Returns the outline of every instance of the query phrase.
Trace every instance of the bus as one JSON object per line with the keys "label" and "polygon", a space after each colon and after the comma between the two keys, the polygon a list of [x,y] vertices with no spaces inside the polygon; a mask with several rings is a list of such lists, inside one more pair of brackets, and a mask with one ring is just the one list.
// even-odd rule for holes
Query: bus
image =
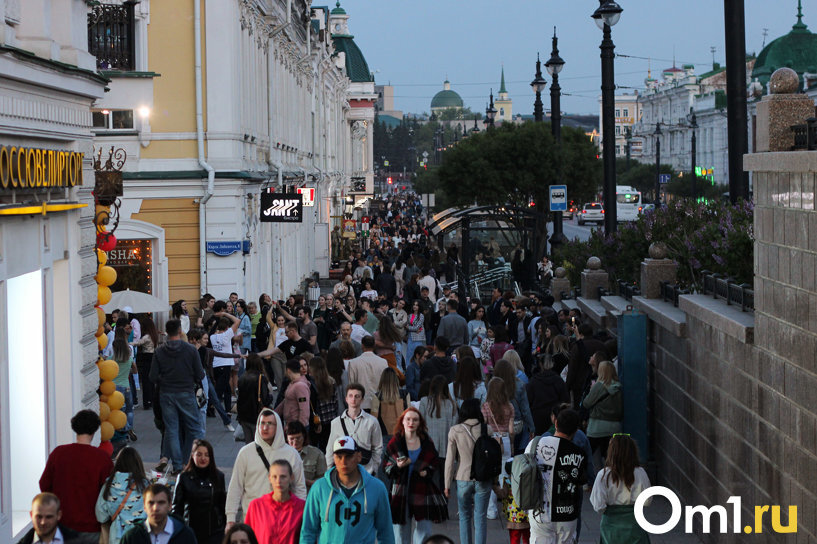
{"label": "bus", "polygon": [[640,207],[642,206],[641,193],[632,187],[626,186],[616,186],[616,213],[618,222],[632,221],[636,221],[639,215]]}

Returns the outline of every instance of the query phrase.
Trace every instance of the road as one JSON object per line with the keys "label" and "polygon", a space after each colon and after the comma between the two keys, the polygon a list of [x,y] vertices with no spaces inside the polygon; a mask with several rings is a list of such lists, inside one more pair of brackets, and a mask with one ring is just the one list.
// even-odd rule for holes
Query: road
{"label": "road", "polygon": [[[564,219],[563,224],[563,230],[564,234],[568,240],[573,240],[577,238],[582,241],[586,241],[589,237],[592,230],[596,228],[603,228],[603,226],[598,226],[594,224],[591,224],[580,226],[576,223],[576,218],[572,219]],[[552,223],[548,223],[548,236],[551,236],[553,228]]]}

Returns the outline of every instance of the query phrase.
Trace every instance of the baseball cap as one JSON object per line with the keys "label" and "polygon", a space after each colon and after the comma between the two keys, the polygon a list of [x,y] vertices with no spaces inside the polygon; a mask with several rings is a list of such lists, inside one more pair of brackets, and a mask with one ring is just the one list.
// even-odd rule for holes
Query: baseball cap
{"label": "baseball cap", "polygon": [[333,453],[348,452],[353,453],[357,451],[357,447],[355,442],[353,438],[349,436],[342,436],[335,440],[333,447]]}

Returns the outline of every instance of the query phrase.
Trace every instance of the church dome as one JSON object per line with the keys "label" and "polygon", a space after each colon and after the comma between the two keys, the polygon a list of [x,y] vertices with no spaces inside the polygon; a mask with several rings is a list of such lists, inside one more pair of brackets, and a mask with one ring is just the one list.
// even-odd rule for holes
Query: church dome
{"label": "church dome", "polygon": [[793,69],[802,77],[804,72],[817,72],[817,34],[812,33],[802,21],[802,14],[799,4],[797,19],[790,32],[770,42],[759,54],[753,68],[752,79],[757,78],[765,89],[772,73],[779,68],[786,67]]}
{"label": "church dome", "polygon": [[444,83],[444,90],[436,93],[431,102],[431,109],[435,110],[451,108],[463,108],[464,104],[462,99],[459,94],[450,89],[450,83],[447,79]]}

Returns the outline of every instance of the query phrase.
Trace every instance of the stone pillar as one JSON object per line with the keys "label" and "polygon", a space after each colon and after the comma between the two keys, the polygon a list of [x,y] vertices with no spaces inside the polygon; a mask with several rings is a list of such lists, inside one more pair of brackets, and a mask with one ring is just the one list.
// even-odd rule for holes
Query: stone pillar
{"label": "stone pillar", "polygon": [[18,47],[30,51],[42,58],[50,60],[60,60],[60,45],[52,39],[53,34],[52,25],[52,0],[25,0],[20,5],[20,23],[17,28]]}
{"label": "stone pillar", "polygon": [[675,283],[677,275],[677,263],[670,259],[666,258],[667,252],[667,247],[661,242],[651,244],[649,250],[650,257],[641,262],[641,271],[640,288],[642,296],[649,299],[660,298],[660,287],[662,282]]}
{"label": "stone pillar", "polygon": [[771,151],[790,151],[794,143],[794,134],[791,129],[792,125],[802,124],[815,113],[814,102],[806,95],[798,92],[799,78],[796,72],[789,68],[779,68],[770,79],[769,86],[770,94],[764,96],[757,105],[756,118],[756,153]]}
{"label": "stone pillar", "polygon": [[608,273],[601,269],[601,262],[599,258],[595,257],[590,257],[587,262],[587,268],[581,272],[581,288],[582,298],[589,299],[599,300],[598,288],[602,287],[609,290],[609,280]]}
{"label": "stone pillar", "polygon": [[570,280],[566,277],[568,272],[562,267],[558,267],[554,272],[554,277],[551,282],[550,290],[552,295],[556,301],[561,301],[562,297],[561,293],[564,292],[569,293],[571,289]]}
{"label": "stone pillar", "polygon": [[52,23],[52,37],[60,45],[60,61],[88,70],[96,71],[96,58],[88,52],[88,5],[82,0],[52,0],[52,21],[59,21],[58,25]]}

